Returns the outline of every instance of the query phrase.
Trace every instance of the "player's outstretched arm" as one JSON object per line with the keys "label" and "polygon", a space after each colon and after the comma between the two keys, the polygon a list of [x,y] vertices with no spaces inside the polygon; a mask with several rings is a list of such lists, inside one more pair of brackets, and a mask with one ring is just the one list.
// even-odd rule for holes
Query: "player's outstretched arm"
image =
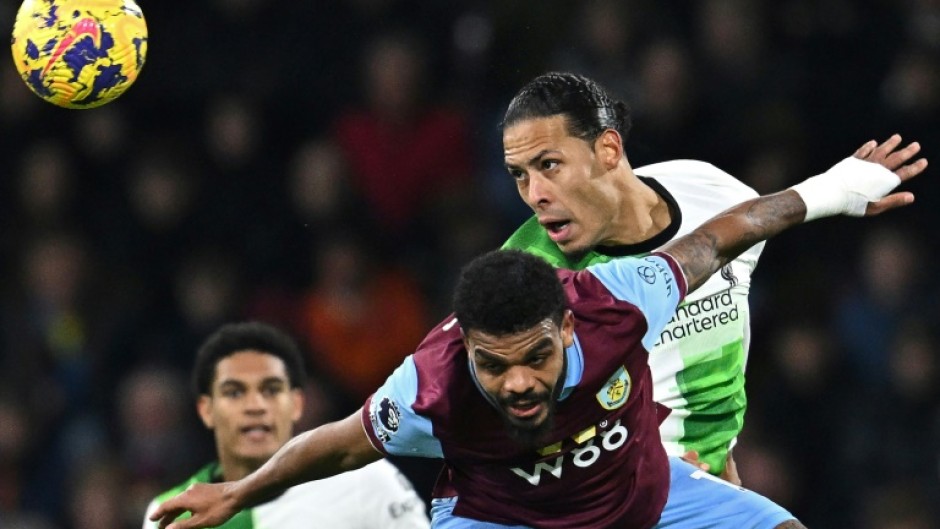
{"label": "player's outstretched arm", "polygon": [[[196,484],[181,494],[163,503],[150,517],[162,529],[194,529],[218,526],[242,510],[273,498],[291,486],[307,481],[324,478],[361,467],[383,457],[369,441],[361,422],[361,411],[357,411],[345,419],[324,425],[299,435],[283,446],[258,470],[238,481],[212,484]],[[187,511],[191,513],[191,518],[173,521]]]}
{"label": "player's outstretched arm", "polygon": [[689,292],[702,284],[717,270],[753,245],[805,221],[836,215],[871,216],[912,203],[915,196],[909,192],[890,193],[900,184],[920,174],[927,166],[927,159],[911,160],[920,150],[920,145],[914,142],[900,149],[901,137],[895,134],[883,143],[870,141],[861,146],[852,157],[843,160],[821,175],[815,176],[787,190],[764,196],[739,204],[714,217],[687,235],[666,244],[661,250],[677,259],[686,277]]}

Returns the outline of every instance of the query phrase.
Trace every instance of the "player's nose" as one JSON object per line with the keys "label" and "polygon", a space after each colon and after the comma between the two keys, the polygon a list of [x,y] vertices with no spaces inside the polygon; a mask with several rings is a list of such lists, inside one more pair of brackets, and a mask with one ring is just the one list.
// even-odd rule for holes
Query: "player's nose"
{"label": "player's nose", "polygon": [[535,389],[536,378],[530,369],[524,366],[515,366],[507,370],[506,374],[503,380],[503,389],[506,393],[513,394],[524,394]]}
{"label": "player's nose", "polygon": [[244,401],[245,407],[245,411],[251,413],[262,413],[267,410],[267,402],[266,400],[260,391],[249,391]]}
{"label": "player's nose", "polygon": [[550,181],[540,173],[533,171],[529,177],[527,193],[527,198],[529,205],[533,208],[548,206],[553,200]]}

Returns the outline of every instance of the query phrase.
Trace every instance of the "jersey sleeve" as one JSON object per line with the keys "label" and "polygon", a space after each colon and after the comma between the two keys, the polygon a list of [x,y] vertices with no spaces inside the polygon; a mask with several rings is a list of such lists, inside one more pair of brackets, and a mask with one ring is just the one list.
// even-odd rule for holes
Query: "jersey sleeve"
{"label": "jersey sleeve", "polygon": [[393,465],[387,461],[381,460],[364,467],[359,474],[359,508],[365,513],[368,520],[363,529],[426,529],[430,527],[426,504],[420,497],[409,480]]}
{"label": "jersey sleeve", "polygon": [[677,262],[669,254],[655,253],[641,258],[621,258],[588,267],[587,270],[599,280],[616,298],[633,304],[642,311],[647,321],[648,329],[641,342],[648,351],[656,342],[662,330],[674,315],[679,303],[686,295],[686,281]]}
{"label": "jersey sleeve", "polygon": [[148,506],[145,511],[145,515],[143,521],[142,529],[157,529],[156,523],[149,520],[149,516],[157,509],[161,502],[156,499],[153,499]]}
{"label": "jersey sleeve", "polygon": [[433,434],[431,420],[416,413],[413,409],[418,389],[417,369],[412,355],[406,358],[379,389],[366,402],[362,410],[362,422],[367,435],[375,448],[385,454],[391,455],[442,458],[443,454],[440,442]]}

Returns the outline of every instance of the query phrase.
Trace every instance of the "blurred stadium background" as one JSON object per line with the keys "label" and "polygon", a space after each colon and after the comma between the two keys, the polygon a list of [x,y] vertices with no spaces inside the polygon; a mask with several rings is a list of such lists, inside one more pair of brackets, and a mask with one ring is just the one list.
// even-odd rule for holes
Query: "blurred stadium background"
{"label": "blurred stadium background", "polygon": [[[895,131],[924,145],[924,156],[937,158],[940,135],[940,6],[937,0],[468,1],[334,0],[271,3],[261,0],[140,1],[150,28],[149,60],[136,84],[115,103],[90,111],[64,111],[38,100],[18,78],[9,55],[0,62],[0,508],[3,529],[139,528],[146,502],[212,457],[211,437],[198,424],[186,378],[195,347],[218,323],[254,317],[285,326],[304,344],[314,380],[306,426],[348,414],[447,310],[449,291],[461,262],[500,243],[527,214],[502,167],[498,119],[515,90],[534,75],[553,69],[573,70],[596,78],[634,107],[634,130],[626,146],[633,166],[674,158],[706,159],[765,193],[824,170],[870,138],[882,140]],[[811,528],[928,529],[940,527],[940,379],[938,375],[937,240],[932,231],[940,224],[940,180],[931,168],[909,187],[919,195],[916,206],[873,221],[835,219],[791,232],[767,244],[752,285],[753,339],[748,375],[750,406],[737,457],[745,484],[786,505]],[[425,494],[436,466],[397,460]],[[0,2],[0,29],[10,34],[18,1]]]}

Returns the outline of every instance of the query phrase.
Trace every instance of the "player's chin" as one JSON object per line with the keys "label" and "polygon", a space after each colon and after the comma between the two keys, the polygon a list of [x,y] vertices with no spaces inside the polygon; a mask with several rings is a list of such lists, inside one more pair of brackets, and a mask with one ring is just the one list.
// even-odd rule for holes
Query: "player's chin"
{"label": "player's chin", "polygon": [[570,260],[576,261],[579,260],[587,254],[593,247],[577,239],[570,239],[568,240],[556,243],[563,254]]}
{"label": "player's chin", "polygon": [[279,447],[278,443],[266,443],[264,444],[254,444],[250,446],[243,446],[239,452],[239,457],[245,461],[253,464],[258,462],[257,466],[259,466],[265,462],[276,453]]}
{"label": "player's chin", "polygon": [[551,411],[548,407],[543,407],[539,414],[531,417],[516,417],[509,413],[504,413],[504,418],[510,437],[520,444],[524,446],[536,448],[545,443],[547,436],[551,431],[553,427],[553,419]]}

